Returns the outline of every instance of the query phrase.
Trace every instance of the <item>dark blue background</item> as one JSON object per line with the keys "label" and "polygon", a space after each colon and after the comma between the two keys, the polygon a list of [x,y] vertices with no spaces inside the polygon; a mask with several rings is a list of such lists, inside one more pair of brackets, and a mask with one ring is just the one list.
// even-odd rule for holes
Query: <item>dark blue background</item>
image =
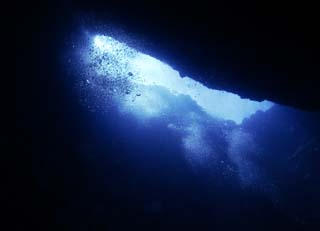
{"label": "dark blue background", "polygon": [[[219,175],[209,177],[206,171],[195,173],[183,157],[178,137],[171,133],[159,123],[147,129],[141,129],[137,123],[128,119],[124,120],[114,111],[107,113],[91,112],[80,103],[77,90],[73,88],[71,76],[66,68],[64,56],[70,46],[69,32],[75,32],[73,17],[68,14],[59,14],[59,9],[35,5],[16,27],[16,150],[19,155],[17,172],[15,172],[13,192],[15,200],[12,206],[17,218],[13,226],[24,226],[28,223],[46,230],[122,230],[127,229],[158,230],[169,230],[192,229],[201,230],[246,228],[255,230],[286,229],[297,230],[306,229],[310,230],[319,227],[319,151],[308,150],[293,160],[288,160],[288,156],[294,151],[296,146],[315,136],[319,143],[319,115],[299,112],[293,110],[276,107],[266,114],[259,113],[249,121],[245,122],[243,126],[256,134],[256,138],[263,148],[266,155],[260,164],[279,187],[283,205],[283,211],[273,204],[266,194],[248,189],[242,189],[237,177],[231,178],[226,182],[219,181]],[[292,124],[298,125],[296,132],[288,132],[287,127]],[[31,174],[32,178],[31,183],[27,177]],[[265,130],[260,129],[265,124]],[[299,219],[293,214],[298,214]]]}

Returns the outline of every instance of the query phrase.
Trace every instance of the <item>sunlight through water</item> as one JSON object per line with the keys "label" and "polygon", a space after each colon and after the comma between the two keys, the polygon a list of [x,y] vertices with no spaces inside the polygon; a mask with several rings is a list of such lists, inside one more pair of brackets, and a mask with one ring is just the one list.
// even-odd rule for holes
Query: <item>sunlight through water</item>
{"label": "sunlight through water", "polygon": [[210,89],[189,77],[181,77],[178,71],[175,70],[165,63],[146,54],[141,53],[125,44],[118,41],[111,37],[103,35],[97,35],[92,38],[92,51],[87,55],[86,60],[93,68],[96,75],[109,81],[113,81],[115,96],[122,93],[121,102],[124,110],[128,110],[140,116],[144,117],[160,116],[169,106],[168,102],[162,95],[160,89],[165,89],[173,95],[182,95],[190,97],[204,112],[214,118],[224,120],[230,120],[240,125],[244,119],[249,117],[259,110],[266,111],[272,107],[273,103],[266,101],[260,102],[242,98],[235,94],[219,90]]}
{"label": "sunlight through water", "polygon": [[[164,156],[166,162],[171,165],[171,155],[173,161],[182,160],[195,173],[205,177],[205,182],[235,187],[239,184],[242,190],[248,189],[265,194],[274,205],[284,208],[282,187],[274,175],[285,171],[289,172],[295,161],[300,161],[304,150],[312,155],[312,145],[318,141],[312,134],[308,135],[305,127],[300,121],[300,112],[265,100],[261,102],[243,98],[236,94],[220,90],[211,89],[195,79],[201,79],[201,76],[181,76],[179,72],[161,60],[139,51],[131,40],[122,40],[128,35],[114,33],[110,34],[92,34],[86,31],[75,50],[73,46],[74,62],[70,61],[75,83],[81,103],[95,115],[99,114],[98,121],[97,134],[102,137],[106,145],[114,145],[113,135],[120,140],[119,145],[126,145],[125,149],[128,153],[115,153],[119,155],[126,155],[135,156],[140,160],[141,156],[145,165],[149,164],[150,157],[144,159],[145,155]],[[131,41],[132,47],[128,45],[123,41]],[[306,174],[310,178],[310,170],[306,170]],[[294,157],[287,160],[286,155]],[[294,204],[290,199],[287,204]],[[297,214],[289,210],[289,214]],[[297,137],[302,139],[298,141]]]}

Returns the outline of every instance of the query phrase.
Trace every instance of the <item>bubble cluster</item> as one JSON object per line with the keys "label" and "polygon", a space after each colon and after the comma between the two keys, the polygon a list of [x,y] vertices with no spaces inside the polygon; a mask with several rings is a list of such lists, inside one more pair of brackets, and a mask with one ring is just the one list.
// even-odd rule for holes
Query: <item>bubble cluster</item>
{"label": "bubble cluster", "polygon": [[[181,77],[179,72],[157,59],[142,53],[108,36],[100,35],[92,36],[92,42],[89,51],[85,56],[86,63],[85,67],[89,69],[94,82],[107,88],[111,88],[116,97],[125,96],[118,100],[126,101],[123,105],[133,108],[144,108],[147,116],[152,115],[157,116],[156,112],[162,113],[162,106],[166,108],[166,103],[155,104],[154,99],[161,101],[162,97],[157,93],[153,93],[151,89],[155,86],[164,88],[174,95],[184,95],[189,97],[206,113],[215,118],[225,120],[231,120],[240,125],[244,119],[248,118],[258,110],[265,111],[272,107],[273,103],[266,101],[260,102],[244,99],[233,93],[211,89],[196,81],[189,77]],[[135,100],[138,95],[145,99]],[[157,110],[154,109],[157,104]]]}

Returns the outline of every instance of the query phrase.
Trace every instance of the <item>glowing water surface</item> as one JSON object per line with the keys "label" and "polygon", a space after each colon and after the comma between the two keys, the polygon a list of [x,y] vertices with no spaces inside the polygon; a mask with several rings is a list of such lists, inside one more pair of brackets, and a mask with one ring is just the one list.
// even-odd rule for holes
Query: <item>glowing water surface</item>
{"label": "glowing water surface", "polygon": [[[160,115],[169,106],[167,101],[164,99],[159,91],[155,91],[153,87],[159,87],[167,90],[174,95],[183,95],[188,96],[205,112],[209,115],[217,119],[229,120],[233,121],[237,124],[241,124],[244,119],[248,118],[258,110],[266,111],[272,107],[273,103],[266,101],[260,102],[242,98],[235,94],[224,91],[210,89],[189,77],[181,77],[179,72],[157,59],[142,53],[108,36],[102,35],[95,35],[92,41],[92,50],[87,57],[87,62],[94,66],[94,70],[99,78],[105,78],[114,84],[114,93],[116,96],[116,89],[126,93],[122,98],[121,103],[124,108],[140,116],[151,117]],[[124,86],[119,89],[120,81]]]}

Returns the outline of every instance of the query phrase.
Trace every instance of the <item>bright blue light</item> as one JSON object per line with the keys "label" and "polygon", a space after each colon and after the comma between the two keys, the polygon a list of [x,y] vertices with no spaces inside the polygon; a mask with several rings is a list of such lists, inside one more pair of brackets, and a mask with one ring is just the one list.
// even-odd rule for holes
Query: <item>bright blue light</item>
{"label": "bright blue light", "polygon": [[[248,118],[258,110],[266,111],[272,107],[273,103],[267,101],[259,102],[241,98],[235,94],[223,91],[210,89],[189,77],[181,77],[179,72],[157,59],[142,53],[108,36],[100,35],[96,35],[93,39],[93,50],[87,58],[89,62],[95,66],[96,74],[102,78],[115,79],[120,79],[126,81],[126,86],[120,87],[120,91],[124,91],[130,84],[130,91],[125,94],[116,93],[121,110],[128,111],[143,117],[160,117],[169,106],[169,102],[161,95],[161,91],[154,91],[152,87],[160,87],[168,90],[173,95],[184,95],[188,96],[205,112],[214,118],[226,120],[231,120],[240,125],[244,119]],[[114,86],[116,89],[120,86]],[[115,80],[114,84],[118,84]]]}

